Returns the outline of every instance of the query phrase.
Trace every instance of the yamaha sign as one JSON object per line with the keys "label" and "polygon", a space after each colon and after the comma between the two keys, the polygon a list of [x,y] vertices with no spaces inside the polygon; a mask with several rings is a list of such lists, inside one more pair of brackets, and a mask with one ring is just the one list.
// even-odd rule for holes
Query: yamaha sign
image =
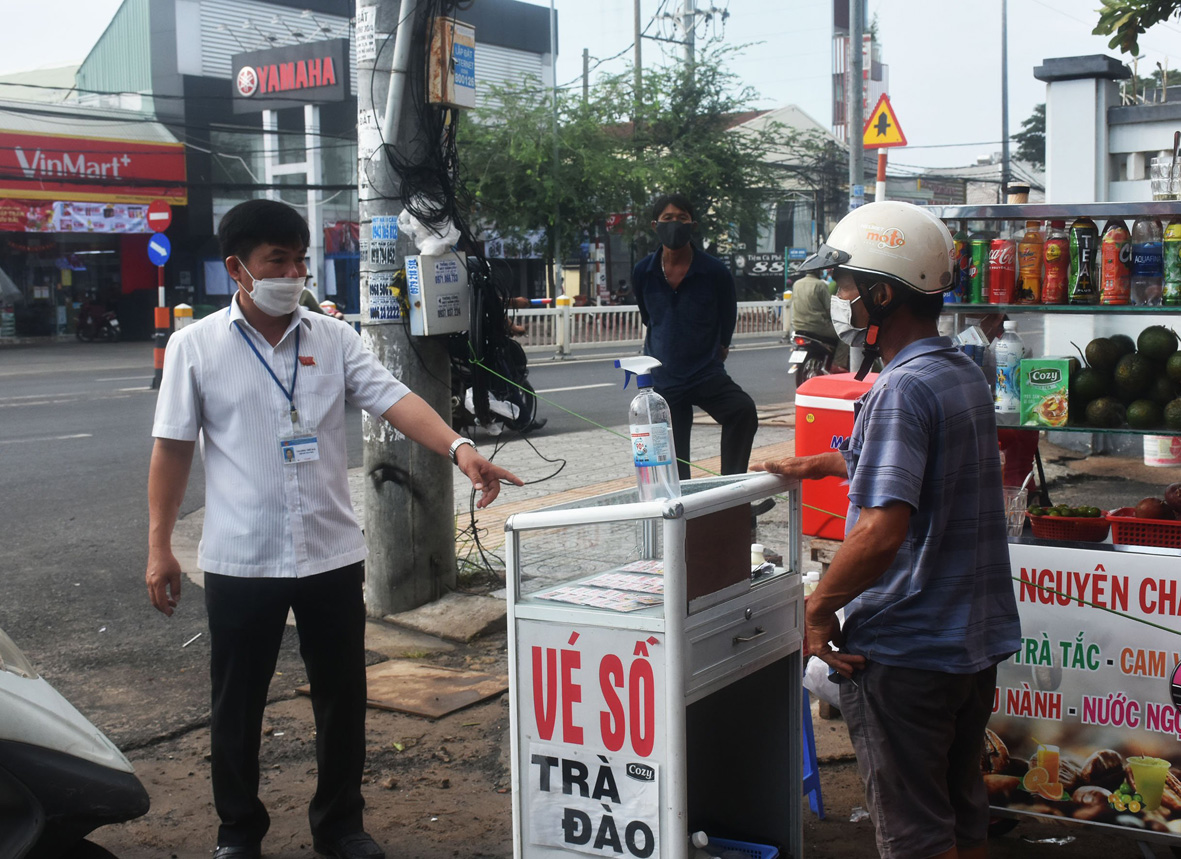
{"label": "yamaha sign", "polygon": [[344,101],[348,93],[348,39],[333,39],[238,54],[233,57],[233,104],[235,113],[249,113],[311,104]]}

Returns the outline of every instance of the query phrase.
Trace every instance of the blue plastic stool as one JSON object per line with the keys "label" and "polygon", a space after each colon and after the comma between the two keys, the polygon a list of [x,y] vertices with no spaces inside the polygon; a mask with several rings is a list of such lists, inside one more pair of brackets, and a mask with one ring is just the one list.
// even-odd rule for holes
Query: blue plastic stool
{"label": "blue plastic stool", "polygon": [[802,709],[803,745],[803,790],[808,799],[811,810],[822,820],[825,816],[817,760],[809,692],[805,689],[802,696],[803,705]]}

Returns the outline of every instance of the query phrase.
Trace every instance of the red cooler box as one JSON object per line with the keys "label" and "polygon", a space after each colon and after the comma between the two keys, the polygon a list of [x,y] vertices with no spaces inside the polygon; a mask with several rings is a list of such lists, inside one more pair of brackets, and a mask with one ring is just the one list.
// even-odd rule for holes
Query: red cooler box
{"label": "red cooler box", "polygon": [[[857,381],[853,372],[813,377],[799,386],[795,395],[796,415],[795,451],[797,456],[824,453],[841,447],[852,430],[854,401],[868,391],[876,378],[876,374],[870,374],[862,381]],[[804,535],[834,540],[843,540],[848,502],[847,485],[843,478],[827,477],[820,480],[805,480],[802,485],[802,530]]]}

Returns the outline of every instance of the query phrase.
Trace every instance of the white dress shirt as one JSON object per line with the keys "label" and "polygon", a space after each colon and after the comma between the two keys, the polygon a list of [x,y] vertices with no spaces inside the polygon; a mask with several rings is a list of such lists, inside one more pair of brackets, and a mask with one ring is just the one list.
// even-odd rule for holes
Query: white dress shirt
{"label": "white dress shirt", "polygon": [[[368,551],[349,499],[344,415],[346,400],[379,417],[410,391],[362,346],[361,338],[348,323],[298,308],[278,345],[273,347],[245,320],[235,296],[230,306],[174,333],[168,343],[152,434],[159,439],[200,440],[206,475],[205,520],[197,559],[202,571],[241,577],[303,577],[343,567],[363,559]],[[286,389],[290,390],[295,359],[298,326],[300,363],[293,398],[305,436],[312,430],[318,439],[318,460],[285,465],[279,444],[280,437],[293,433],[288,397],[243,337],[248,337]]]}

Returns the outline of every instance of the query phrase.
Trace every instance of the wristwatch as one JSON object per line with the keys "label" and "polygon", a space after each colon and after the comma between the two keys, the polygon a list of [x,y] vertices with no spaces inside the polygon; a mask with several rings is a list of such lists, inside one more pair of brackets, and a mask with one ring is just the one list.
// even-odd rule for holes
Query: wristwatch
{"label": "wristwatch", "polygon": [[457,454],[460,447],[464,445],[469,445],[476,451],[476,444],[472,439],[465,437],[459,437],[452,442],[448,450],[448,454],[454,464],[458,464]]}

